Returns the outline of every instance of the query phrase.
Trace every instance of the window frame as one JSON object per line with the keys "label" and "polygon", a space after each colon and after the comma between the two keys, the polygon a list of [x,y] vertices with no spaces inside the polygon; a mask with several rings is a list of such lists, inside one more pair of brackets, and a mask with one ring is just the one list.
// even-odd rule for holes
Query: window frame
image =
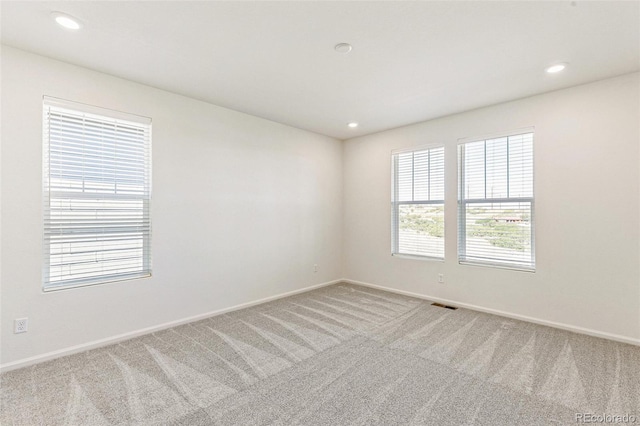
{"label": "window frame", "polygon": [[[535,202],[536,198],[535,187],[535,129],[533,126],[506,132],[495,133],[477,137],[470,137],[458,139],[457,143],[458,185],[457,215],[458,227],[458,264],[463,265],[487,267],[535,273],[537,266],[536,262],[535,213]],[[468,143],[479,142],[502,138],[507,138],[531,133],[532,137],[531,160],[532,165],[531,180],[532,188],[531,197],[512,197],[469,199],[464,198],[465,173],[464,160],[464,152],[461,153],[461,147]],[[466,224],[466,208],[467,204],[496,203],[516,203],[519,202],[530,203],[530,230],[531,252],[531,266],[524,266],[502,261],[484,261],[463,259],[466,255]],[[486,169],[486,159],[484,164]],[[507,183],[509,178],[507,174]]]}
{"label": "window frame", "polygon": [[[433,255],[421,255],[413,253],[401,253],[399,250],[399,207],[402,205],[441,205],[443,209],[443,220],[446,202],[446,146],[442,143],[433,143],[431,144],[393,150],[391,153],[391,249],[391,255],[395,257],[411,259],[444,262],[446,254],[446,228],[443,221],[443,233],[443,253],[442,257]],[[404,201],[396,201],[396,195],[398,191],[397,166],[397,159],[399,154],[410,153],[432,150],[442,148],[443,163],[442,180],[443,184],[442,193],[442,200]]]}
{"label": "window frame", "polygon": [[[52,292],[69,289],[152,277],[151,237],[152,231],[151,214],[152,182],[152,118],[48,96],[43,96],[42,100],[43,160],[42,168],[43,176],[43,255],[42,292]],[[120,202],[124,200],[137,200],[141,202],[140,210],[142,221],[146,223],[141,232],[142,236],[142,254],[141,258],[142,266],[139,272],[134,271],[120,276],[116,274],[104,274],[96,276],[56,281],[51,281],[51,251],[52,243],[50,234],[47,230],[47,226],[55,220],[51,213],[53,194],[57,194],[59,198],[77,201],[84,199],[99,202],[109,201]],[[91,119],[98,120],[103,119],[102,123],[109,125],[116,123],[122,123],[132,127],[137,126],[142,130],[143,150],[143,170],[145,183],[141,195],[105,193],[108,194],[100,198],[100,192],[77,192],[51,189],[51,145],[50,128],[51,122],[49,116],[52,108],[59,111],[64,110],[69,111],[69,115],[87,116]],[[71,235],[67,233],[61,235]]]}

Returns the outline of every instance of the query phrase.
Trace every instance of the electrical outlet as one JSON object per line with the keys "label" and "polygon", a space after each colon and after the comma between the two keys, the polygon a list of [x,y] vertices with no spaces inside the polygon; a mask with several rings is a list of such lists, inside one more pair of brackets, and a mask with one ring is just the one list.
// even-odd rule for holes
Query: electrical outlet
{"label": "electrical outlet", "polygon": [[318,272],[318,265],[316,264],[314,264],[314,272]]}
{"label": "electrical outlet", "polygon": [[443,284],[444,284],[444,274],[440,273],[439,275],[438,273],[438,283]]}
{"label": "electrical outlet", "polygon": [[18,318],[20,319],[15,319],[14,324],[14,333],[16,334],[20,333],[24,333],[28,331],[28,318]]}

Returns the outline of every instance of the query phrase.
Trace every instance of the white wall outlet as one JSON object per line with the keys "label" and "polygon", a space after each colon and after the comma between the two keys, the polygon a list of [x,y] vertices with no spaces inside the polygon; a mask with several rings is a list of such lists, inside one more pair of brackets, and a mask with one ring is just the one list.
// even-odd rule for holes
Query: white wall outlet
{"label": "white wall outlet", "polygon": [[20,319],[15,319],[14,324],[14,333],[16,334],[20,333],[24,333],[28,331],[28,318],[18,318]]}
{"label": "white wall outlet", "polygon": [[443,284],[444,284],[444,274],[440,273],[438,275],[438,283]]}
{"label": "white wall outlet", "polygon": [[318,272],[318,265],[316,264],[314,264],[313,268],[314,272]]}

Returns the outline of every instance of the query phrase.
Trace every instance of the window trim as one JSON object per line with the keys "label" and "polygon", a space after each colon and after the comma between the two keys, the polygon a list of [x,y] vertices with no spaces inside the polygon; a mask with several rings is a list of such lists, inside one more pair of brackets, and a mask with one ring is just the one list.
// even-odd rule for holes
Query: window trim
{"label": "window trim", "polygon": [[[430,143],[430,144],[404,148],[395,149],[391,151],[390,167],[391,181],[391,240],[391,256],[405,259],[444,262],[446,254],[446,228],[445,226],[444,247],[443,256],[421,255],[409,253],[399,253],[399,235],[397,234],[398,208],[400,205],[431,204],[441,204],[444,210],[446,203],[446,145],[442,143]],[[432,200],[396,202],[395,195],[398,190],[398,183],[396,177],[396,159],[398,154],[436,149],[437,148],[443,148],[443,197],[441,202]]]}
{"label": "window trim", "polygon": [[[42,171],[43,213],[43,248],[42,291],[46,293],[82,287],[88,287],[103,284],[147,278],[152,276],[151,242],[152,233],[151,212],[152,186],[152,118],[144,116],[48,96],[42,96],[42,141],[43,157]],[[146,127],[144,131],[149,139],[145,142],[146,158],[145,165],[148,182],[145,188],[148,196],[122,195],[115,197],[106,196],[102,199],[112,199],[116,200],[129,199],[142,200],[143,210],[147,212],[148,224],[147,238],[143,238],[143,270],[138,273],[131,272],[129,276],[125,275],[108,278],[101,276],[71,280],[66,284],[57,284],[50,281],[51,244],[48,240],[46,226],[51,220],[49,210],[51,206],[50,162],[51,142],[48,129],[49,119],[47,115],[50,108],[66,109],[79,114],[87,114],[101,116],[107,119],[128,122]],[[96,197],[78,191],[76,199]]]}
{"label": "window trim", "polygon": [[[498,132],[475,137],[467,137],[458,139],[457,143],[458,191],[457,210],[458,254],[458,264],[462,265],[486,267],[516,271],[535,273],[537,266],[536,258],[535,205],[536,196],[535,173],[535,126],[530,126],[506,132]],[[460,147],[468,143],[485,141],[494,139],[511,137],[529,133],[533,134],[532,153],[532,196],[528,197],[467,199],[463,198],[464,190],[464,155],[460,153]],[[510,202],[530,202],[531,254],[531,266],[524,266],[506,262],[493,261],[463,260],[462,257],[466,257],[466,204]]]}

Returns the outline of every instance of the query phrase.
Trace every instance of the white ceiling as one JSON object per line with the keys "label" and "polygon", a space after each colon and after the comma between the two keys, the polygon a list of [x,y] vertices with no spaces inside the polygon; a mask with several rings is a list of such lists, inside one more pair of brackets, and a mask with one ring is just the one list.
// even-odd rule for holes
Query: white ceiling
{"label": "white ceiling", "polygon": [[[342,139],[354,137],[483,106],[640,70],[640,1],[472,2],[305,2],[194,2],[186,1],[152,2],[145,1],[1,2],[2,43],[304,129]],[[52,11],[63,11],[80,19],[85,27],[76,32],[61,29],[50,17]],[[566,71],[556,75],[545,74],[544,67],[559,61],[570,63]],[[352,43],[353,51],[346,55],[334,52],[334,45],[341,42]],[[356,130],[345,125],[352,120],[361,123]]]}

